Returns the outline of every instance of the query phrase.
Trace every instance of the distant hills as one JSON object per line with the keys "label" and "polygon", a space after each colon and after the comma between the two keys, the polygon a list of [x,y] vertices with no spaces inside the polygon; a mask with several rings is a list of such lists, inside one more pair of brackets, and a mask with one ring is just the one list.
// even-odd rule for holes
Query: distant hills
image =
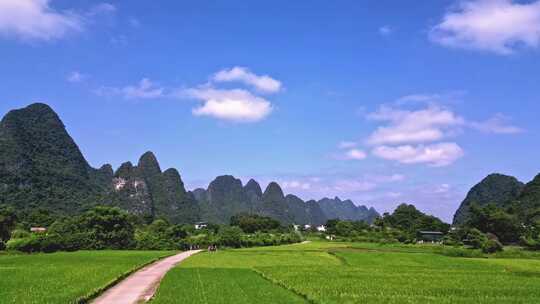
{"label": "distant hills", "polygon": [[56,113],[47,104],[37,103],[22,109],[9,111],[0,123],[0,204],[12,205],[19,210],[41,209],[60,215],[77,214],[98,204],[117,206],[144,219],[165,218],[174,223],[191,223],[202,220],[217,223],[228,223],[231,216],[240,213],[252,213],[272,217],[285,224],[320,224],[334,218],[372,222],[379,215],[375,209],[356,205],[350,200],[342,201],[338,198],[305,201],[291,194],[285,195],[279,185],[272,181],[263,192],[256,180],[251,180],[245,185],[238,179],[230,175],[219,176],[209,184],[208,189],[196,189],[192,192],[186,190],[177,169],[162,170],[156,157],[151,151],[143,154],[136,166],[129,162],[123,163],[115,172],[110,164],[97,169],[92,168],[88,163]]}
{"label": "distant hills", "polygon": [[488,204],[494,204],[499,207],[506,208],[511,208],[522,218],[540,208],[540,174],[536,176],[533,180],[526,184],[522,183],[514,177],[500,174],[491,174],[485,178],[479,183],[474,186],[468,193],[466,197],[454,215],[453,224],[455,225],[464,224],[469,216],[469,210],[472,204],[480,206],[484,206]]}

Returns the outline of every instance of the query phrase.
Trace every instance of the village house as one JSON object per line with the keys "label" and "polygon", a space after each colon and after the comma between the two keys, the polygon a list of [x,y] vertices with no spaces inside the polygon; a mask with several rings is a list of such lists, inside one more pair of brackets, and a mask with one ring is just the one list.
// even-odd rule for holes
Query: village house
{"label": "village house", "polygon": [[194,226],[196,230],[199,230],[207,227],[208,225],[208,223],[206,222],[197,222]]}

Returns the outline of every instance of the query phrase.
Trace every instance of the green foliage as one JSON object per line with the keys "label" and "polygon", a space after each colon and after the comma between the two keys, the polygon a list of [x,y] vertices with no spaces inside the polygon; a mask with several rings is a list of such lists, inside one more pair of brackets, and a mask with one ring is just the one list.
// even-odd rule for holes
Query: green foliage
{"label": "green foliage", "polygon": [[49,230],[46,234],[31,234],[31,235],[20,233],[17,238],[9,241],[7,245],[7,249],[30,253],[35,252],[73,251],[83,249],[128,249],[134,247],[134,227],[130,216],[125,212],[117,208],[105,207],[98,206],[86,212],[80,216],[59,219],[52,224]]}
{"label": "green foliage", "polygon": [[489,239],[484,244],[483,243],[481,248],[484,253],[492,254],[498,252],[503,251],[503,245],[497,240],[493,239]]}
{"label": "green foliage", "polygon": [[242,237],[243,231],[239,227],[233,226],[227,227],[229,226],[225,226],[221,228],[218,235],[219,243],[224,246],[230,247],[237,248],[241,247],[242,243]]}
{"label": "green foliage", "polygon": [[180,225],[172,225],[161,219],[159,219],[148,225],[137,230],[135,234],[136,247],[137,249],[152,250],[175,250],[182,249],[186,247],[185,239],[188,235],[184,227]]}
{"label": "green foliage", "polygon": [[375,222],[375,225],[385,228],[391,228],[396,229],[402,232],[398,237],[399,240],[403,242],[407,241],[410,242],[414,240],[418,231],[439,231],[446,234],[449,231],[450,225],[433,216],[427,215],[416,209],[414,205],[401,204],[396,208],[392,214],[385,213],[382,218],[378,218]]}
{"label": "green foliage", "polygon": [[92,244],[88,247],[95,249],[123,249],[132,247],[134,242],[134,226],[130,220],[130,216],[124,211],[118,208],[98,206],[81,215],[81,225],[85,230],[92,241]]}
{"label": "green foliage", "polygon": [[17,219],[17,218],[13,209],[9,207],[5,206],[0,206],[0,241],[4,243],[5,242],[9,240],[11,235],[11,231],[14,229]]}
{"label": "green foliage", "polygon": [[243,232],[248,233],[263,232],[267,232],[281,228],[280,222],[274,219],[254,214],[249,214],[243,213],[231,217],[230,224],[232,226],[237,226],[241,228]]}
{"label": "green foliage", "polygon": [[482,248],[483,246],[488,240],[487,236],[479,230],[475,228],[473,228],[468,231],[464,240],[463,241],[464,244],[470,246],[471,248],[478,249]]}
{"label": "green foliage", "polygon": [[470,212],[470,207],[474,204],[482,207],[488,204],[494,204],[499,207],[507,207],[510,203],[518,198],[524,186],[523,184],[514,177],[500,174],[491,174],[485,178],[471,189],[462,203],[456,212],[453,221],[454,225],[461,225],[467,222]]}
{"label": "green foliage", "polygon": [[522,228],[521,223],[516,215],[509,214],[503,209],[494,204],[490,204],[480,207],[473,203],[470,208],[469,216],[466,225],[477,229],[485,233],[493,233],[504,243],[509,243],[518,241],[522,232]]}

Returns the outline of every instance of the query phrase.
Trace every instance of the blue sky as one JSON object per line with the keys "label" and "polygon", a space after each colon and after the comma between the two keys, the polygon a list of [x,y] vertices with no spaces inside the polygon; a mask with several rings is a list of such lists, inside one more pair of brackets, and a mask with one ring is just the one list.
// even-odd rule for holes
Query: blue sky
{"label": "blue sky", "polygon": [[338,196],[388,212],[401,202],[415,203],[422,210],[449,220],[470,187],[491,172],[507,173],[527,182],[540,171],[535,158],[539,148],[540,34],[540,1],[483,0],[467,1],[258,1],[163,1],[153,4],[131,1],[0,0],[0,114],[41,100],[56,109],[92,166],[110,163],[115,167],[128,160],[135,162],[147,149],[155,152],[163,168],[177,167],[189,189],[206,185],[217,175],[232,174],[246,181],[253,176],[264,185],[271,180],[280,181],[286,193],[295,193],[305,199]]}

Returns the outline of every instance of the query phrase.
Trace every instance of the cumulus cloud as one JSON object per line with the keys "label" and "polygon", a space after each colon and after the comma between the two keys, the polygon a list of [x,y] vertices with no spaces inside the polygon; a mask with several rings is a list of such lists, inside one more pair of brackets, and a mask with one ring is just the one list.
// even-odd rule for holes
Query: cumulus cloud
{"label": "cumulus cloud", "polygon": [[540,45],[540,1],[521,3],[511,0],[469,0],[461,1],[445,14],[442,21],[430,30],[430,39],[435,42],[448,47],[489,51],[501,54],[512,54],[517,48],[522,46],[536,48]]}
{"label": "cumulus cloud", "polygon": [[62,12],[52,9],[49,5],[50,0],[5,0],[0,2],[0,33],[6,35],[19,37],[23,39],[35,40],[51,40],[63,37],[69,33],[82,31],[83,27],[83,22],[82,17],[72,12],[66,11]]}
{"label": "cumulus cloud", "polygon": [[50,6],[50,0],[2,0],[0,3],[0,34],[6,36],[19,38],[23,40],[39,40],[48,41],[62,38],[69,34],[83,31],[86,19],[105,12],[114,12],[115,8],[113,5],[106,3],[97,4],[86,13],[80,14],[73,11],[60,11],[55,9]]}
{"label": "cumulus cloud", "polygon": [[351,149],[347,151],[346,151],[344,155],[344,159],[351,160],[362,160],[366,158],[367,156],[367,155],[364,151],[357,149]]}
{"label": "cumulus cloud", "polygon": [[270,102],[263,98],[254,95],[246,90],[238,89],[225,90],[210,88],[198,88],[196,89],[189,89],[185,92],[191,97],[203,101],[203,104],[193,110],[193,114],[197,116],[209,116],[221,119],[238,122],[253,122],[262,120],[272,112],[272,106]]}
{"label": "cumulus cloud", "polygon": [[135,85],[130,85],[122,87],[102,87],[95,91],[95,93],[101,96],[110,96],[119,95],[127,99],[153,99],[166,97],[165,90],[164,88],[158,85],[147,78],[143,78]]}
{"label": "cumulus cloud", "polygon": [[267,93],[275,93],[281,90],[281,82],[267,75],[257,75],[253,73],[248,69],[244,67],[238,67],[238,66],[230,69],[226,69],[219,71],[213,75],[212,80],[216,82],[240,82],[253,87],[259,91]]}
{"label": "cumulus cloud", "polygon": [[415,146],[411,145],[389,146],[379,146],[374,148],[372,152],[374,155],[383,159],[397,161],[404,164],[415,164],[424,163],[433,166],[438,167],[450,165],[455,161],[463,156],[464,152],[458,144],[451,142],[444,142],[428,145],[419,145]]}
{"label": "cumulus cloud", "polygon": [[464,119],[449,110],[434,106],[430,106],[424,109],[414,110],[404,110],[383,106],[377,111],[368,115],[369,119],[376,121],[388,122],[388,125],[379,127],[369,136],[367,143],[371,145],[393,144],[430,142],[440,140],[450,135],[449,128],[464,124]]}
{"label": "cumulus cloud", "polygon": [[521,133],[524,131],[522,128],[515,126],[510,123],[510,118],[502,114],[496,114],[491,118],[485,121],[481,122],[471,122],[470,125],[473,128],[486,133],[503,134],[512,134]]}

